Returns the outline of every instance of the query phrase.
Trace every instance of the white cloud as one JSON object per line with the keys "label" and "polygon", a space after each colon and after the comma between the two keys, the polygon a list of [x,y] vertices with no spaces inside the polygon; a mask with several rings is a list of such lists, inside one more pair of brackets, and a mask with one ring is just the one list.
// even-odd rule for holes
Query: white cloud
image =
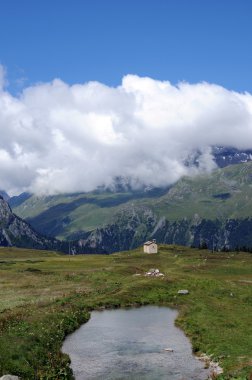
{"label": "white cloud", "polygon": [[[213,168],[214,164],[209,147],[213,145],[226,145],[244,149],[252,148],[252,97],[249,93],[242,94],[230,91],[220,86],[206,83],[193,84],[179,83],[176,87],[166,82],[130,75],[124,76],[121,86],[114,88],[95,82],[70,86],[58,79],[50,83],[43,83],[26,88],[18,98],[4,90],[4,69],[0,66],[0,149],[0,187],[12,193],[26,191],[48,194],[63,192],[88,191],[104,184],[108,185],[112,183],[114,178],[120,176],[127,177],[134,186],[148,185],[163,186],[172,183],[185,174],[195,174],[197,170],[207,171]],[[183,162],[197,150],[202,150],[199,169],[188,167]]]}

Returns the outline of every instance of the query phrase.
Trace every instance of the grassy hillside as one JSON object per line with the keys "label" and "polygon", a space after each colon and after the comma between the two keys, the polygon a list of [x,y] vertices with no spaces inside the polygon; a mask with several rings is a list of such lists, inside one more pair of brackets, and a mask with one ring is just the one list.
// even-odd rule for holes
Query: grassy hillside
{"label": "grassy hillside", "polygon": [[[248,379],[252,372],[252,327],[251,323],[252,307],[251,289],[252,281],[252,255],[244,253],[220,253],[212,254],[206,250],[201,251],[180,247],[162,245],[157,255],[144,255],[141,249],[105,256],[90,255],[86,256],[63,256],[50,252],[0,248],[0,374],[10,373],[18,375],[25,379],[72,379],[67,357],[59,352],[65,335],[72,331],[88,319],[90,310],[100,308],[148,304],[165,305],[178,308],[180,312],[177,324],[182,327],[191,339],[195,353],[204,352],[220,363],[225,372],[219,379]],[[150,268],[158,268],[165,274],[164,278],[152,278],[143,276]],[[179,289],[188,289],[190,293],[186,296],[181,296],[177,293]]]}
{"label": "grassy hillside", "polygon": [[54,196],[42,197],[33,196],[17,207],[14,207],[13,211],[21,217],[27,219],[39,232],[52,236],[56,236],[59,238],[63,238],[72,233],[80,230],[91,231],[100,226],[108,223],[117,210],[117,204],[123,203],[128,198],[127,194],[115,194],[111,193],[99,194],[74,194],[66,195],[66,194]]}
{"label": "grassy hillside", "polygon": [[170,221],[179,220],[185,218],[193,218],[196,214],[203,218],[210,219],[244,218],[252,216],[252,162],[242,164],[234,165],[221,169],[216,170],[211,174],[192,177],[187,177],[180,180],[170,191],[155,202],[155,208],[158,214],[167,217]]}
{"label": "grassy hillside", "polygon": [[113,222],[119,213],[126,208],[130,209],[134,206],[144,206],[152,210],[159,218],[164,217],[171,221],[176,221],[185,218],[189,219],[198,217],[212,220],[232,218],[244,218],[252,216],[252,162],[236,165],[216,170],[212,174],[183,178],[168,190],[157,190],[150,192],[123,192],[119,193],[105,192],[97,192],[85,194],[76,194],[41,197],[32,196],[17,207],[14,207],[14,213],[28,220],[35,229],[42,233],[61,238],[65,238],[75,232],[82,231],[88,232]]}

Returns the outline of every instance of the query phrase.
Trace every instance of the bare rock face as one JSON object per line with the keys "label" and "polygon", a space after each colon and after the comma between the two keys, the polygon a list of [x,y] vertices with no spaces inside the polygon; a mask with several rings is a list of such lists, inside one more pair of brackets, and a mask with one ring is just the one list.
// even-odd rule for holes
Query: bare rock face
{"label": "bare rock face", "polygon": [[0,190],[0,196],[2,196],[4,200],[8,202],[10,200],[10,196],[3,190]]}
{"label": "bare rock face", "polygon": [[157,222],[157,218],[149,208],[142,206],[133,207],[129,206],[125,206],[116,216],[114,222],[96,230],[91,233],[86,240],[81,239],[82,248],[83,252],[89,252],[109,253],[122,250],[132,249],[139,246],[151,235],[150,233],[154,228]]}
{"label": "bare rock face", "polygon": [[31,248],[46,249],[51,248],[49,249],[57,248],[57,243],[56,239],[49,239],[42,236],[33,230],[29,224],[14,214],[11,209],[7,202],[0,195],[0,246],[12,246],[12,245],[20,247]]}
{"label": "bare rock face", "polygon": [[8,221],[8,218],[9,220],[11,214],[11,210],[7,203],[0,194],[0,220],[3,221]]}

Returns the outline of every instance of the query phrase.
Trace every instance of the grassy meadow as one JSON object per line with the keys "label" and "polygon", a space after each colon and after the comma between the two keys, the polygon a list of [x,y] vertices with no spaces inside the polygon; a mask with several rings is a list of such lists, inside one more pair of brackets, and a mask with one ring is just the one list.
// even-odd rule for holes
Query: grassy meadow
{"label": "grassy meadow", "polygon": [[[9,373],[19,376],[23,379],[73,379],[68,357],[59,351],[65,336],[76,329],[81,324],[88,320],[91,310],[95,309],[150,304],[165,305],[177,308],[180,312],[177,323],[191,339],[195,354],[205,353],[220,363],[224,372],[218,379],[252,379],[252,255],[247,253],[211,253],[207,250],[202,250],[162,245],[157,255],[147,255],[142,253],[142,249],[108,255],[63,256],[54,252],[40,251],[11,248],[0,248],[0,375]],[[166,275],[162,278],[148,277],[143,275],[151,268],[157,268]],[[178,289],[189,289],[189,295],[177,295]]]}

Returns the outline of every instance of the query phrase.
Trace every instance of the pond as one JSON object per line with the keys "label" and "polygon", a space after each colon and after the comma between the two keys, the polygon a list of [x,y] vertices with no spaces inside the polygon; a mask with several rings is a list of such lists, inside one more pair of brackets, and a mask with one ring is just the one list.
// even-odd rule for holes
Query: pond
{"label": "pond", "polygon": [[[204,380],[208,378],[209,370],[204,369],[204,364],[193,356],[190,342],[183,332],[173,324],[178,312],[167,307],[146,306],[138,308],[97,311],[92,312],[90,320],[76,331],[67,337],[64,343],[62,351],[69,354],[74,375],[76,380],[87,380],[91,379],[102,380],[118,380],[128,379],[149,380],[158,379],[181,380]],[[172,352],[164,350],[171,347]]]}

